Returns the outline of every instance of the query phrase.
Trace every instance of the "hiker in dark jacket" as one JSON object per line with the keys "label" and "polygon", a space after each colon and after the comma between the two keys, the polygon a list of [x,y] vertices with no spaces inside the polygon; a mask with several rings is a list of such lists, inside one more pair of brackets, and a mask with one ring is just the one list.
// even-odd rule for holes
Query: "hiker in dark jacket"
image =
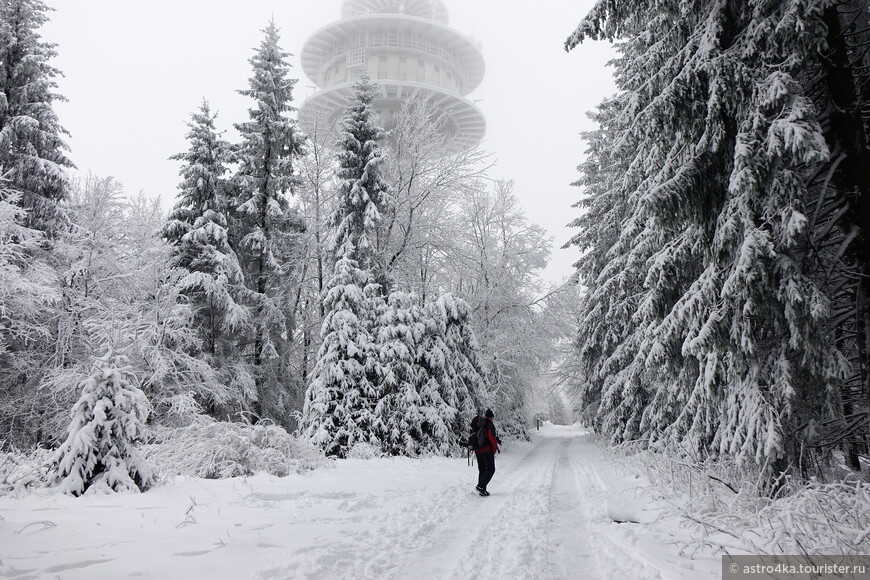
{"label": "hiker in dark jacket", "polygon": [[485,441],[483,445],[475,451],[476,455],[479,472],[479,479],[476,488],[480,495],[486,496],[490,495],[486,488],[495,473],[495,453],[499,452],[499,446],[500,440],[497,435],[494,423],[494,414],[491,409],[487,409],[485,413]]}

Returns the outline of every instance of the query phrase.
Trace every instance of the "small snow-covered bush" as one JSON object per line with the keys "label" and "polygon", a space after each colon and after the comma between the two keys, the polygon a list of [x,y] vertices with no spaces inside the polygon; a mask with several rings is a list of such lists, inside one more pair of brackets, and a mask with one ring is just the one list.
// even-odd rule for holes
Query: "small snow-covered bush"
{"label": "small snow-covered bush", "polygon": [[145,448],[146,455],[157,467],[161,475],[177,475],[215,479],[219,479],[250,475],[262,471],[277,476],[285,476],[293,472],[298,473],[315,468],[324,463],[324,458],[317,448],[296,438],[279,426],[263,422],[253,425],[238,423],[219,422],[203,419],[197,423],[183,428],[164,428],[156,431],[154,441]]}
{"label": "small snow-covered bush", "polygon": [[48,478],[50,485],[57,486],[65,493],[77,496],[84,494],[103,493],[114,491],[144,491],[153,484],[152,469],[135,445],[143,438],[150,406],[143,392],[138,388],[136,379],[123,356],[110,350],[105,356],[96,359],[91,376],[83,382],[81,396],[73,408],[67,438],[57,450],[52,460]]}
{"label": "small snow-covered bush", "polygon": [[17,495],[27,490],[44,486],[46,479],[46,468],[51,456],[51,450],[38,448],[30,454],[13,451],[0,454],[0,496],[7,495]]}
{"label": "small snow-covered bush", "polygon": [[369,460],[383,457],[387,454],[378,447],[367,442],[357,442],[350,450],[347,455],[347,458]]}

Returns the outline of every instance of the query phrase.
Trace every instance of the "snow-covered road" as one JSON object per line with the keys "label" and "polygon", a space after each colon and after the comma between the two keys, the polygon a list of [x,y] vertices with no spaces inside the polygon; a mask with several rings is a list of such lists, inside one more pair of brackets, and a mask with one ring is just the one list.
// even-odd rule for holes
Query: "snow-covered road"
{"label": "snow-covered road", "polygon": [[[535,434],[532,443],[510,443],[497,458],[497,470],[486,499],[475,494],[476,468],[454,458],[346,460],[305,475],[280,478],[265,476],[220,481],[180,480],[145,493],[74,499],[57,495],[0,499],[0,578],[48,578],[77,579],[153,578],[268,579],[301,578],[444,578],[665,579],[719,578],[719,558],[690,559],[679,555],[672,538],[679,532],[673,522],[652,521],[656,515],[634,496],[644,478],[607,459],[582,429],[550,426]],[[634,519],[640,523],[615,523],[613,519]]]}

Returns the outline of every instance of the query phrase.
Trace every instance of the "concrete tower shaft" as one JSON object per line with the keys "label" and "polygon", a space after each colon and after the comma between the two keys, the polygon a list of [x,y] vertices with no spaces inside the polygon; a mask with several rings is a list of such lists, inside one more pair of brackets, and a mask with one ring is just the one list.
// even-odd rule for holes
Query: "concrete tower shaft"
{"label": "concrete tower shaft", "polygon": [[465,97],[483,80],[485,65],[479,46],[472,40],[450,28],[447,9],[440,0],[345,0],[341,8],[342,18],[316,31],[303,46],[301,57],[303,71],[320,89],[300,107],[300,119],[304,126],[312,127],[315,122],[332,126],[341,116],[352,92],[351,85],[366,68],[382,91],[374,103],[386,127],[390,128],[403,100],[413,96],[422,96],[447,117],[446,126],[453,148],[458,150],[480,142],[485,132],[485,120],[479,109]]}

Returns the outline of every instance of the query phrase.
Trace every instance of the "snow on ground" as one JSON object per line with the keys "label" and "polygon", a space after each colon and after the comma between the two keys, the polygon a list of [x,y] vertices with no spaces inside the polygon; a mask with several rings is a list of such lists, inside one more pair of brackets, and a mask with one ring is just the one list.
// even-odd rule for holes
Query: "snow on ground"
{"label": "snow on ground", "polygon": [[473,491],[477,470],[462,459],[431,458],[419,459],[400,458],[336,461],[334,467],[282,478],[263,475],[226,480],[179,479],[145,493],[78,498],[54,494],[0,499],[0,578],[118,579],[123,578],[158,579],[413,578],[544,579],[719,579],[721,560],[711,555],[693,559],[680,555],[675,540],[685,534],[674,521],[658,517],[654,507],[638,493],[647,481],[602,452],[582,428],[548,426],[535,433],[531,443],[509,442],[498,456],[490,497],[482,498]]}

